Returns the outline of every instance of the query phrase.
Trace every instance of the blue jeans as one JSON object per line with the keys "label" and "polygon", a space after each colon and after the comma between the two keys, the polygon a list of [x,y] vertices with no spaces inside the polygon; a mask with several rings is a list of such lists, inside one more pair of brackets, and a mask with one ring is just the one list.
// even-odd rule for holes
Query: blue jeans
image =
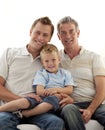
{"label": "blue jeans", "polygon": [[27,109],[31,109],[35,107],[41,103],[46,102],[53,105],[54,109],[53,110],[55,111],[59,109],[60,107],[59,103],[59,99],[55,96],[51,95],[53,96],[41,97],[42,101],[43,102],[39,102],[33,98],[29,97],[24,97],[29,101],[30,105]]}
{"label": "blue jeans", "polygon": [[41,130],[64,130],[64,124],[63,120],[55,115],[51,114],[52,113],[47,113],[36,116],[35,116],[28,118],[23,118],[21,119],[19,118],[15,115],[10,112],[0,112],[0,130],[19,130],[17,127],[17,125],[25,123],[23,124],[34,124],[40,127]]}
{"label": "blue jeans", "polygon": [[[69,104],[67,105],[62,109],[61,116],[63,118],[65,122],[65,126],[67,130],[86,130],[84,122],[82,119],[81,112],[80,114],[79,108],[85,109],[86,108],[89,106],[90,102],[81,102],[79,103]],[[93,113],[92,119],[97,120],[100,124],[104,126],[104,130],[105,130],[105,104],[101,104],[97,109],[94,114]]]}

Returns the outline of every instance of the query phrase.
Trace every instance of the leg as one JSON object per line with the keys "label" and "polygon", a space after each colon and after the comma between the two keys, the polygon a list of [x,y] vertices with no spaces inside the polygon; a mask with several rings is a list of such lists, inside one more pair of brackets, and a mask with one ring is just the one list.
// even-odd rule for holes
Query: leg
{"label": "leg", "polygon": [[30,104],[26,98],[19,98],[21,99],[14,100],[7,103],[1,106],[0,107],[0,112],[7,112],[5,111],[11,112],[21,109],[25,109],[29,107]]}
{"label": "leg", "polygon": [[99,105],[101,106],[99,107],[98,108],[95,112],[92,117],[92,119],[97,120],[100,124],[104,126],[104,130],[105,128],[105,104],[101,104],[103,105]]}
{"label": "leg", "polygon": [[37,115],[48,112],[49,111],[53,109],[56,111],[59,107],[59,99],[55,96],[49,96],[45,98],[44,98],[42,103],[41,103],[32,109],[30,110],[26,110],[22,111],[22,115],[26,117],[31,117],[29,116]]}
{"label": "leg", "polygon": [[35,115],[37,115],[48,112],[49,110],[53,109],[53,106],[51,104],[44,102],[38,105],[34,108],[30,110],[23,110],[22,113],[23,116],[28,117]]}
{"label": "leg", "polygon": [[36,124],[39,128],[40,126],[41,130],[64,130],[64,124],[63,120],[55,115],[54,115],[50,113],[46,113],[39,115],[27,118],[24,119],[25,123],[34,124]]}
{"label": "leg", "polygon": [[19,130],[17,127],[18,123],[19,125],[20,120],[21,119],[19,119],[13,114],[9,112],[0,112],[0,130]]}
{"label": "leg", "polygon": [[69,104],[67,105],[62,109],[61,116],[63,118],[65,122],[65,126],[67,130],[86,130],[85,127],[84,123],[82,119],[81,114],[79,111],[78,107],[73,104]]}

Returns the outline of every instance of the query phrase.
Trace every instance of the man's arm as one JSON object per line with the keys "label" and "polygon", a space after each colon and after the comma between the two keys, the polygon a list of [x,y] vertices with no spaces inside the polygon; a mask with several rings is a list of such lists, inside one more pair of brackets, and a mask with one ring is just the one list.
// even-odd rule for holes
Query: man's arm
{"label": "man's arm", "polygon": [[95,78],[96,92],[95,96],[92,102],[88,108],[93,114],[95,111],[98,107],[105,99],[105,76],[96,76]]}
{"label": "man's arm", "polygon": [[20,96],[14,94],[4,87],[5,86],[5,82],[6,82],[4,78],[0,76],[0,100],[3,100],[7,102],[10,101],[20,98]]}
{"label": "man's arm", "polygon": [[95,96],[93,100],[87,109],[80,109],[80,110],[83,114],[82,115],[85,122],[88,122],[91,118],[92,115],[99,106],[101,103],[102,105],[102,103],[105,99],[105,77],[103,76],[96,76],[95,79],[96,92]]}

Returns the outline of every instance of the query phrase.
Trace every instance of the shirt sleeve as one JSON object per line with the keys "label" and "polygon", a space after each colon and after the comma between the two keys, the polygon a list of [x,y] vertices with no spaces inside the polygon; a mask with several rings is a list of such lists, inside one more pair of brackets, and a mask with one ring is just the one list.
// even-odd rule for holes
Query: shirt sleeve
{"label": "shirt sleeve", "polygon": [[10,63],[9,63],[11,58],[11,54],[10,49],[7,49],[7,51],[6,49],[0,58],[0,76],[2,76],[6,81],[8,74],[8,73],[9,69],[8,71],[9,67]]}
{"label": "shirt sleeve", "polygon": [[77,86],[76,85],[76,83],[75,83],[71,74],[69,71],[65,71],[65,85]]}
{"label": "shirt sleeve", "polygon": [[93,58],[93,66],[92,64],[93,68],[92,66],[93,70],[93,74],[94,76],[98,75],[102,75],[105,76],[105,62],[103,57],[99,55],[95,55]]}
{"label": "shirt sleeve", "polygon": [[46,82],[45,76],[43,70],[42,69],[38,71],[37,72],[34,78],[33,82],[33,86],[40,85],[41,85],[45,86]]}

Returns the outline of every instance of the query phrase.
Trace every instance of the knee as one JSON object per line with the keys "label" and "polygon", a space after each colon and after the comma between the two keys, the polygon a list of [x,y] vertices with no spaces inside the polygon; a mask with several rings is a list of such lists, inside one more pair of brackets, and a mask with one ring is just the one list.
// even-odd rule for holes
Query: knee
{"label": "knee", "polygon": [[18,117],[14,116],[15,115],[10,112],[0,112],[0,126],[3,125],[7,124],[13,121],[17,121],[18,122],[17,118]]}
{"label": "knee", "polygon": [[[61,129],[59,130],[64,129],[64,125],[65,127],[63,119],[58,117],[57,117],[54,122],[53,126],[56,126],[54,127],[59,128],[56,130]],[[56,125],[54,125],[54,124],[55,124]]]}
{"label": "knee", "polygon": [[43,99],[45,100],[42,101],[52,104],[53,108],[54,106],[54,111],[58,110],[60,106],[59,105],[59,99],[55,96],[49,96]]}
{"label": "knee", "polygon": [[45,124],[44,122],[45,130],[47,129],[52,130],[63,130],[64,128],[64,123],[63,119],[57,116],[53,115],[50,116],[50,117],[46,122]]}
{"label": "knee", "polygon": [[76,108],[77,107],[73,104],[67,104],[67,105],[63,107],[62,112],[67,112]]}
{"label": "knee", "polygon": [[10,114],[6,112],[0,112],[0,126],[1,126],[9,122],[11,118],[11,114]]}
{"label": "knee", "polygon": [[10,115],[9,112],[0,112],[0,121],[3,120],[10,118],[11,113]]}
{"label": "knee", "polygon": [[78,109],[74,104],[69,104],[67,105],[63,108],[61,112],[61,116],[65,115],[69,115],[72,111],[72,114],[74,111],[74,113],[79,110]]}
{"label": "knee", "polygon": [[51,121],[50,119],[51,124],[53,121],[53,124],[57,125],[56,124],[62,125],[60,124],[64,124],[64,123],[63,119],[57,116],[53,115],[51,119],[50,117]]}
{"label": "knee", "polygon": [[54,122],[57,123],[58,121],[59,125],[62,125],[60,124],[64,125],[64,122],[62,118],[56,118],[58,119]]}

